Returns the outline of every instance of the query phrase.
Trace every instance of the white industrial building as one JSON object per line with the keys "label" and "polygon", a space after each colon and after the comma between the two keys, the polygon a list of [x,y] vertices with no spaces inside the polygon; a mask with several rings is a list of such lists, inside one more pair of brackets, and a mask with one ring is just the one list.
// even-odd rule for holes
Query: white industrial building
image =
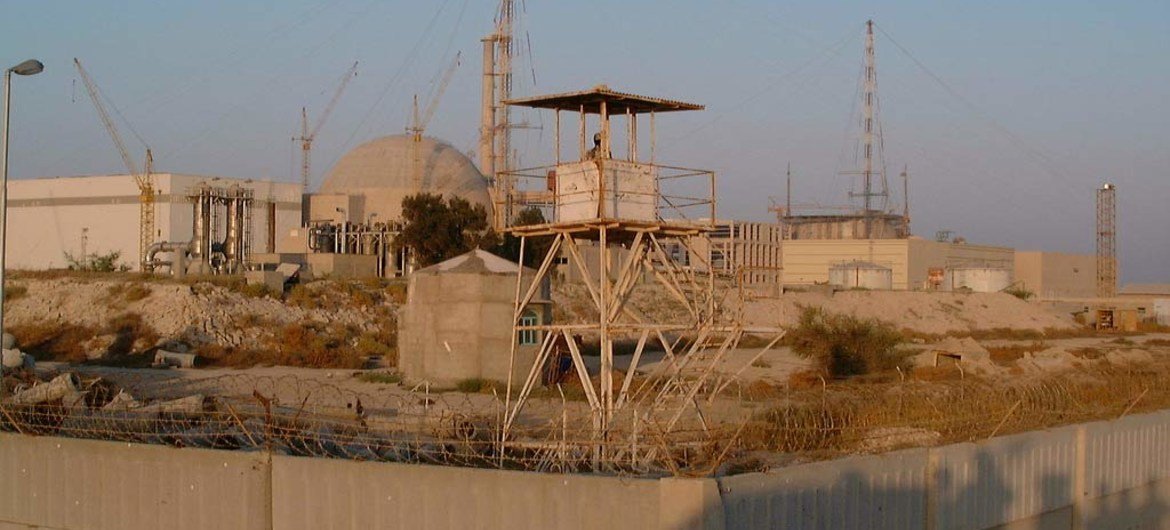
{"label": "white industrial building", "polygon": [[[140,209],[139,190],[132,175],[105,175],[97,176],[49,177],[8,181],[8,225],[6,250],[6,267],[13,269],[43,269],[64,268],[69,265],[66,255],[80,259],[85,255],[104,255],[114,251],[121,252],[118,262],[136,270],[141,259],[139,245]],[[250,228],[247,232],[249,248],[254,252],[276,252],[277,237],[301,226],[301,187],[297,184],[248,179],[164,173],[152,174],[156,194],[154,242],[189,242],[193,235],[193,202],[187,197],[191,191],[202,186],[230,189],[234,186],[251,191]]]}

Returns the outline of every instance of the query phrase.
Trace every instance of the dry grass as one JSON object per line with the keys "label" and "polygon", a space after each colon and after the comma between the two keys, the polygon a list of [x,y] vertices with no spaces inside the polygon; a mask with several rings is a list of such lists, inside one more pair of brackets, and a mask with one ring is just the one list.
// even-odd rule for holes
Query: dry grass
{"label": "dry grass", "polygon": [[361,381],[370,383],[387,384],[396,384],[401,383],[402,377],[400,374],[387,372],[364,372],[357,375],[356,378]]}
{"label": "dry grass", "polygon": [[1011,364],[1018,360],[1023,358],[1025,353],[1032,353],[1045,350],[1049,347],[1044,341],[1035,341],[1029,344],[1020,344],[997,346],[990,346],[986,347],[989,353],[992,361],[998,364],[1007,365]]}
{"label": "dry grass", "polygon": [[940,381],[952,381],[964,378],[964,374],[956,363],[949,362],[934,366],[914,366],[910,372],[910,377],[912,380],[929,382]]}
{"label": "dry grass", "polygon": [[1170,339],[1155,338],[1153,339],[1149,339],[1143,342],[1143,346],[1170,346]]}
{"label": "dry grass", "polygon": [[26,296],[28,291],[27,286],[19,284],[9,284],[4,286],[4,301],[11,301],[23,298]]}
{"label": "dry grass", "polygon": [[746,386],[743,390],[743,397],[750,401],[763,401],[778,398],[781,394],[781,389],[765,381],[760,380],[756,380]]}
{"label": "dry grass", "polygon": [[17,339],[18,344],[23,351],[32,355],[39,361],[85,362],[88,358],[82,344],[96,336],[98,330],[88,326],[74,324],[51,322],[38,322],[6,327]]}
{"label": "dry grass", "polygon": [[[158,341],[158,334],[137,313],[124,313],[110,319],[100,328],[76,324],[55,322],[26,324],[10,326],[9,330],[16,336],[21,349],[33,355],[37,360],[108,365],[139,365],[144,353]],[[86,351],[94,338],[104,335],[112,339],[104,351]],[[101,358],[90,360],[88,353],[100,354]]]}
{"label": "dry grass", "polygon": [[363,364],[363,357],[354,346],[359,333],[351,327],[324,324],[306,321],[283,326],[271,337],[252,347],[243,348],[206,345],[200,347],[197,352],[212,365],[241,368],[259,365],[276,365],[321,368],[360,368]]}
{"label": "dry grass", "polygon": [[778,451],[831,456],[883,443],[881,433],[900,430],[920,433],[938,443],[979,440],[986,437],[1133,414],[1170,407],[1170,388],[1163,383],[1170,374],[1170,363],[1160,363],[1137,370],[1104,365],[1075,377],[1063,375],[1025,381],[1000,382],[969,376],[961,380],[945,380],[945,368],[928,370],[932,382],[910,381],[884,384],[858,384],[854,382],[832,382],[825,389],[791,390],[777,406],[758,414],[748,422],[743,435],[744,449]]}
{"label": "dry grass", "polygon": [[494,380],[479,378],[469,378],[457,382],[455,389],[464,393],[477,393],[503,395],[506,391],[506,383]]}

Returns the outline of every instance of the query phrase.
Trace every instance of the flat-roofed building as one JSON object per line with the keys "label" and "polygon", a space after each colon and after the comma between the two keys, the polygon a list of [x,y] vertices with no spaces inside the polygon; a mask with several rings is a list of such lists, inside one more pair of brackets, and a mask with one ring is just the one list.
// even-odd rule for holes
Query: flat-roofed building
{"label": "flat-roofed building", "polygon": [[[132,175],[50,177],[12,180],[8,184],[8,218],[6,250],[6,268],[38,270],[69,267],[69,257],[79,261],[85,255],[119,253],[118,263],[137,270],[141,259],[139,246],[140,224],[140,201],[138,188]],[[301,188],[299,184],[283,183],[265,180],[164,173],[152,175],[156,194],[153,242],[186,242],[192,240],[194,223],[193,202],[187,198],[190,191],[201,185],[226,189],[235,186],[252,191],[248,248],[253,252],[276,252],[278,236],[300,226],[301,208]]]}

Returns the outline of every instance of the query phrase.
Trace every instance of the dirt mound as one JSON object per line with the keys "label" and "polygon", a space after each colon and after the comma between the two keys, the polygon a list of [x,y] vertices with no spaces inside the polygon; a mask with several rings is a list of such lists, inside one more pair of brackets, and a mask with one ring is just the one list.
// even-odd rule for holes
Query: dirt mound
{"label": "dirt mound", "polygon": [[749,324],[790,326],[796,324],[804,307],[821,307],[831,313],[842,313],[864,318],[872,318],[888,322],[898,328],[926,334],[948,334],[1001,328],[1019,330],[1069,329],[1077,326],[1071,317],[1053,313],[1040,306],[1003,293],[973,293],[969,294],[883,291],[844,291],[830,295],[819,293],[788,293],[777,299],[761,299],[750,301],[745,312]]}

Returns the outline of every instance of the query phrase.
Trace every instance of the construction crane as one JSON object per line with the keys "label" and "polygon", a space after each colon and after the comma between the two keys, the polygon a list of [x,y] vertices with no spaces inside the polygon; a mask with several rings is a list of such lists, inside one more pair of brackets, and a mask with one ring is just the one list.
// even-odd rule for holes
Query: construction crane
{"label": "construction crane", "polygon": [[149,247],[153,243],[155,191],[151,172],[153,162],[150,147],[146,149],[145,169],[140,171],[128,151],[114,123],[102,103],[99,90],[79,61],[75,58],[74,63],[98,114],[119,153],[128,172],[132,175],[139,190],[140,214],[139,246],[140,268],[145,273],[151,269],[147,259]]}
{"label": "construction crane", "polygon": [[358,62],[355,62],[344,75],[332,98],[322,112],[311,131],[308,126],[307,112],[306,108],[302,106],[302,126],[300,138],[295,136],[292,140],[301,142],[302,156],[302,189],[304,193],[308,193],[311,173],[310,168],[312,143],[332,112],[349,83],[357,74]]}
{"label": "construction crane", "polygon": [[427,126],[434,115],[438,105],[457,68],[460,64],[461,53],[457,53],[453,61],[444,72],[441,79],[437,85],[433,94],[420,115],[418,97],[417,93],[414,97],[412,123],[406,129],[411,136],[411,158],[413,162],[412,174],[416,185],[421,185],[421,179],[420,162],[418,158],[417,146],[421,141]]}
{"label": "construction crane", "polygon": [[433,116],[437,108],[438,104],[451,80],[455,71],[461,62],[461,52],[456,54],[454,60],[445,71],[431,98],[420,117],[417,93],[414,97],[413,115],[412,124],[407,127],[407,131],[411,133],[415,142],[420,141],[425,131],[427,125]]}

